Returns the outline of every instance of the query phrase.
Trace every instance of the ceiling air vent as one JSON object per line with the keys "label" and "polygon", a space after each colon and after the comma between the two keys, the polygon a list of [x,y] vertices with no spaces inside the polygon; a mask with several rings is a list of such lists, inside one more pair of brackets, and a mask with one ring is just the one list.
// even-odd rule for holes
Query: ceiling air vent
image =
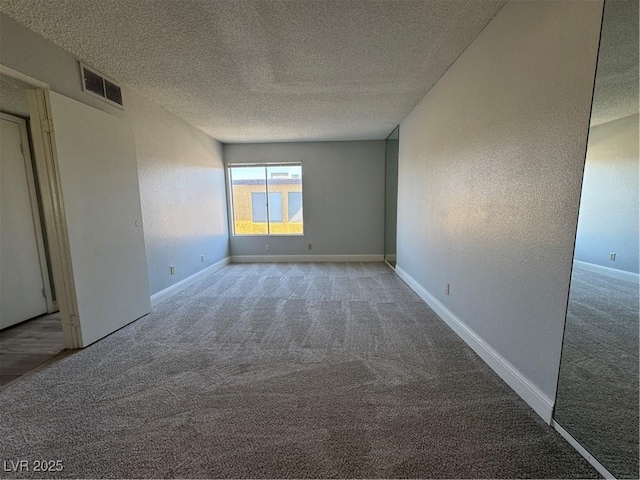
{"label": "ceiling air vent", "polygon": [[103,100],[120,108],[123,107],[121,87],[97,72],[80,63],[81,74],[83,91],[93,96],[96,96]]}

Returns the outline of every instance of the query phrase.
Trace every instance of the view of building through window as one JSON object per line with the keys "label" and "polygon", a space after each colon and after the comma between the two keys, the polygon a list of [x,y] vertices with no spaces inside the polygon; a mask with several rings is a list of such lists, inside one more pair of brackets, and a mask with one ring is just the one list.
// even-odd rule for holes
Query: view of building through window
{"label": "view of building through window", "polygon": [[249,165],[234,165],[229,167],[229,179],[231,186],[233,226],[235,235],[266,235],[270,234],[285,235],[301,235],[303,230],[302,169],[301,164],[253,164]]}

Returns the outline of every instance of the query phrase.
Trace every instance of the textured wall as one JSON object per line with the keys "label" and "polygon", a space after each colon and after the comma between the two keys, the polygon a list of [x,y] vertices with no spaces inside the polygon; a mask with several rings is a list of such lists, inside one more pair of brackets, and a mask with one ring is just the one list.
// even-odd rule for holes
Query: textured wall
{"label": "textured wall", "polygon": [[[400,126],[398,222],[398,265],[553,400],[555,393],[583,167],[603,2],[533,2],[509,2],[408,116]],[[445,282],[451,282],[451,295],[444,295]]]}
{"label": "textured wall", "polygon": [[[158,106],[137,96],[129,95],[129,105],[132,109],[140,175],[140,183],[151,292],[155,293],[186,277],[228,256],[228,230],[225,183],[221,144]],[[169,264],[176,265],[175,276],[170,275]],[[201,264],[201,255],[205,255],[205,261]]]}
{"label": "textured wall", "polygon": [[[382,254],[384,246],[384,141],[251,144],[229,144],[224,146],[224,163],[285,162],[302,162],[303,188],[304,236],[259,236],[255,237],[231,236],[231,255],[295,255]],[[313,243],[313,250],[307,250],[307,243]],[[270,251],[266,251],[265,244],[270,244]]]}
{"label": "textured wall", "polygon": [[[133,125],[136,144],[145,238],[151,293],[155,293],[179,281],[228,256],[228,230],[222,148],[220,143],[141,96],[123,87],[124,111],[82,93],[77,61],[73,56],[0,13],[0,50],[1,62],[9,67],[49,84],[52,90],[127,120]],[[176,265],[176,275],[170,276],[169,264]],[[200,262],[200,255],[205,255],[205,263]]]}
{"label": "textured wall", "polygon": [[28,107],[25,87],[18,83],[12,81],[3,77],[0,77],[0,111],[25,118],[29,117]]}
{"label": "textured wall", "polygon": [[[637,114],[596,126],[590,129],[576,241],[575,259],[577,260],[635,273],[639,272],[639,132],[639,116]],[[610,261],[609,256],[611,252],[616,253],[616,261]]]}

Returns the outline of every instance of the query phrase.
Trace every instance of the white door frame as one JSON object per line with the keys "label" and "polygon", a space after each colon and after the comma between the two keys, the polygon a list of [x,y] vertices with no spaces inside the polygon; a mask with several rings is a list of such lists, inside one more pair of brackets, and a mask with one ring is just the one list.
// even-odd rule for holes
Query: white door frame
{"label": "white door frame", "polygon": [[37,195],[32,159],[25,119],[4,113],[0,112],[0,118],[7,121],[17,124],[19,128],[21,147],[26,176],[27,185],[30,204],[37,251],[41,275],[43,292],[46,304],[47,312],[50,313],[57,311],[57,306],[53,299],[49,271],[47,264],[46,251],[44,247],[44,240],[40,212]]}
{"label": "white door frame", "polygon": [[43,215],[50,257],[51,268],[63,329],[66,348],[78,348],[81,344],[77,319],[77,305],[62,193],[57,158],[49,97],[49,85],[6,66],[0,63],[0,75],[16,80],[27,87],[27,95],[37,180],[41,195]]}

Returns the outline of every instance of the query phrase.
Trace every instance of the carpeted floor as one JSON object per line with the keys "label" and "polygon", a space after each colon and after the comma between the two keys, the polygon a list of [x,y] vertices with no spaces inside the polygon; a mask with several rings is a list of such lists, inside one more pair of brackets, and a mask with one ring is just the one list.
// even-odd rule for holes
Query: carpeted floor
{"label": "carpeted floor", "polygon": [[508,387],[384,264],[237,264],[225,268],[156,308],[151,314],[90,347],[12,383],[0,395],[0,456],[6,460],[62,460],[65,470],[44,475],[26,471],[12,476],[114,477],[355,478],[577,478],[598,477],[595,471]]}
{"label": "carpeted floor", "polygon": [[556,420],[618,478],[639,478],[638,458],[639,428],[639,292],[637,284],[575,268],[572,277],[555,415]]}

